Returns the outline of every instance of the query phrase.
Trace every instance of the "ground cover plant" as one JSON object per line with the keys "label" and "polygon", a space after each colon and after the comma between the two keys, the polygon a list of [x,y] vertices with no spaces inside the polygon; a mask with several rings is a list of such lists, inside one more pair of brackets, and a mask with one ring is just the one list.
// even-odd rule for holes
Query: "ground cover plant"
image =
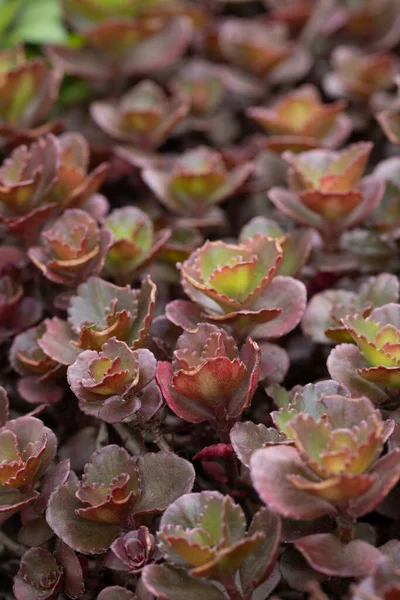
{"label": "ground cover plant", "polygon": [[5,0],[0,7],[0,600],[400,600],[400,56],[400,0]]}

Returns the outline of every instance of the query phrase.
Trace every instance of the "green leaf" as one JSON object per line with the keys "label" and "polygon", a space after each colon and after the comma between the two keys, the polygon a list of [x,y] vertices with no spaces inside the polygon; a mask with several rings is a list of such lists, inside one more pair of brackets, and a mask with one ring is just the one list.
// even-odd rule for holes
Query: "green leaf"
{"label": "green leaf", "polygon": [[31,0],[25,4],[18,16],[17,23],[9,39],[14,43],[23,42],[36,44],[53,43],[59,43],[67,41],[68,37],[68,33],[63,23],[61,6],[59,0]]}

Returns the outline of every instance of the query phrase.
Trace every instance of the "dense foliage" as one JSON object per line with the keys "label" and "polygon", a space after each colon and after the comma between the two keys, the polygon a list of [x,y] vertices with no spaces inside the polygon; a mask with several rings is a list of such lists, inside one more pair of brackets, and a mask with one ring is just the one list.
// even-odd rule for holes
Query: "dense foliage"
{"label": "dense foliage", "polygon": [[0,1],[0,490],[0,599],[8,600],[400,600],[400,202],[400,0],[13,0]]}

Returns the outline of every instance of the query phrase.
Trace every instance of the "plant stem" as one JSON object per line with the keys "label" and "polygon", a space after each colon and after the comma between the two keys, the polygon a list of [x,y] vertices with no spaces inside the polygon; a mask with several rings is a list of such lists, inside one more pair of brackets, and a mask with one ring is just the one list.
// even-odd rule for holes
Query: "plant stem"
{"label": "plant stem", "polygon": [[99,428],[96,440],[96,450],[99,450],[108,444],[108,433],[107,426],[105,422],[101,422]]}
{"label": "plant stem", "polygon": [[340,541],[344,544],[351,542],[354,538],[354,522],[350,519],[346,517],[338,517],[337,519],[338,533]]}
{"label": "plant stem", "polygon": [[230,600],[244,600],[243,596],[233,581],[226,581],[228,582],[223,582],[223,584],[225,588],[228,593],[229,597]]}
{"label": "plant stem", "polygon": [[158,427],[157,426],[151,429],[151,431],[154,443],[156,444],[161,451],[168,452],[173,452],[172,448],[170,446]]}
{"label": "plant stem", "polygon": [[[225,457],[225,462],[228,476],[231,484],[233,488],[237,487],[240,481],[238,466],[238,462],[235,454]],[[231,444],[230,435],[229,436],[230,431],[221,429],[218,431],[220,438],[221,442],[225,444]]]}
{"label": "plant stem", "polygon": [[126,449],[133,455],[138,456],[142,455],[147,452],[142,446],[136,436],[123,425],[121,424],[113,424],[112,426],[118,434],[122,441]]}
{"label": "plant stem", "polygon": [[2,531],[0,531],[0,545],[1,545],[8,550],[14,555],[20,557],[24,554],[27,548],[22,545],[15,542],[11,539]]}

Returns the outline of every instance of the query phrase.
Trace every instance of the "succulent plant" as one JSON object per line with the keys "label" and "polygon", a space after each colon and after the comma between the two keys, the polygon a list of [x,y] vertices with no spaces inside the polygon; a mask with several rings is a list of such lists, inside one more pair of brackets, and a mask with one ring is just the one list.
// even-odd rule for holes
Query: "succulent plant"
{"label": "succulent plant", "polygon": [[385,191],[381,202],[369,217],[368,222],[369,226],[380,235],[382,239],[390,242],[393,239],[397,239],[400,226],[400,182],[398,169],[400,162],[399,157],[392,157],[378,163],[373,172],[373,175],[382,179],[385,183]]}
{"label": "succulent plant", "polygon": [[[166,510],[161,520],[158,536],[160,549],[168,565],[144,567],[144,584],[151,593],[158,595],[163,592],[163,597],[172,599],[173,587],[163,589],[175,570],[177,580],[177,594],[186,589],[187,598],[205,598],[208,590],[211,598],[219,598],[215,586],[205,581],[215,581],[221,583],[229,593],[236,590],[237,597],[250,599],[253,591],[265,581],[272,570],[276,559],[280,536],[280,519],[266,509],[262,509],[255,515],[247,533],[244,513],[232,499],[217,492],[204,492],[182,496]],[[190,576],[181,581],[182,589],[178,582],[180,570],[189,571]],[[205,580],[199,597],[195,580]]]}
{"label": "succulent plant", "polygon": [[37,418],[30,416],[24,416],[8,421],[8,402],[5,390],[0,387],[3,417],[0,430],[0,455],[1,460],[0,477],[0,521],[3,522],[28,505],[33,503],[38,496],[38,492],[34,488],[36,483],[44,474],[51,464],[56,454],[57,446],[57,439],[53,431],[48,428]]}
{"label": "succulent plant", "polygon": [[286,150],[299,152],[321,147],[333,149],[343,143],[350,133],[351,129],[351,121],[343,112],[346,105],[340,100],[331,104],[323,104],[318,89],[310,85],[303,85],[285,96],[271,108],[253,107],[247,110],[248,116],[257,122],[270,134],[266,140],[266,147],[279,152]]}
{"label": "succulent plant", "polygon": [[156,373],[156,361],[152,353],[148,349],[131,350],[127,344],[113,337],[102,346],[100,352],[93,350],[86,350],[79,354],[75,362],[68,367],[67,377],[70,387],[79,400],[79,406],[84,413],[98,417],[107,422],[114,423],[134,419],[137,412],[144,421],[151,417],[161,405],[161,398],[156,385],[152,382]]}
{"label": "succulent plant", "polygon": [[40,302],[36,298],[29,296],[24,296],[24,290],[22,285],[16,281],[13,281],[10,275],[4,275],[0,277],[0,340],[6,339],[22,330],[29,328],[41,318],[42,314],[42,307]]}
{"label": "succulent plant", "polygon": [[37,343],[45,354],[53,360],[63,365],[69,365],[75,362],[80,353],[86,350],[101,351],[102,345],[113,337],[126,343],[130,348],[135,349],[142,347],[146,341],[153,316],[156,294],[156,287],[149,277],[143,281],[140,289],[133,289],[129,286],[119,287],[99,278],[92,277],[78,287],[76,296],[72,297],[68,311],[68,321],[61,320],[57,317],[45,321],[46,331]]}
{"label": "succulent plant", "polygon": [[194,481],[194,470],[190,463],[172,453],[150,453],[136,459],[129,455],[127,451],[117,445],[109,445],[92,455],[90,462],[86,466],[81,482],[67,483],[57,488],[50,497],[46,516],[48,524],[62,541],[76,551],[85,554],[98,554],[107,550],[124,528],[132,529],[136,518],[141,514],[151,514],[161,512],[172,502],[182,495],[190,491]]}
{"label": "succulent plant", "polygon": [[89,81],[104,83],[112,81],[117,81],[130,76],[139,76],[161,70],[174,63],[186,49],[192,34],[192,29],[190,21],[183,17],[170,19],[150,18],[129,20],[114,18],[97,24],[82,32],[83,42],[79,47],[58,45],[48,46],[48,54],[55,65],[66,73],[78,76]]}
{"label": "succulent plant", "polygon": [[399,299],[400,213],[400,58],[400,0],[0,0],[0,341],[0,600],[300,600],[398,600],[400,589],[400,486],[400,307]]}
{"label": "succulent plant", "polygon": [[2,75],[0,113],[0,135],[11,143],[34,139],[54,129],[56,124],[50,121],[46,122],[53,105],[57,99],[60,80],[60,76],[55,70],[50,68],[44,59],[38,58],[26,59],[24,51],[21,47],[17,46],[9,50],[3,50],[0,54],[1,71]]}
{"label": "succulent plant", "polygon": [[304,266],[307,262],[311,252],[314,242],[314,232],[310,229],[296,229],[287,233],[280,226],[276,221],[259,216],[261,217],[255,217],[244,226],[240,232],[239,237],[239,242],[243,243],[255,235],[260,234],[266,235],[277,240],[283,252],[283,257],[277,268],[277,274],[291,277],[298,276]]}
{"label": "succulent plant", "polygon": [[327,365],[331,376],[344,383],[353,393],[358,394],[362,388],[364,393],[368,393],[371,398],[378,403],[390,397],[391,390],[396,390],[400,385],[400,368],[397,350],[400,333],[400,304],[391,303],[375,308],[367,317],[357,314],[344,317],[341,322],[347,333],[356,345],[342,344],[336,347],[329,356]]}
{"label": "succulent plant", "polygon": [[334,238],[344,230],[352,228],[369,215],[380,204],[384,191],[383,182],[373,176],[361,178],[372,148],[371,143],[362,142],[352,145],[339,152],[327,150],[313,150],[295,155],[288,151],[283,156],[290,166],[288,173],[289,190],[275,187],[270,190],[268,195],[276,207],[285,214],[298,221],[321,231],[325,238]]}
{"label": "succulent plant", "polygon": [[107,217],[103,226],[113,234],[113,243],[108,251],[104,270],[106,274],[110,275],[117,281],[123,283],[132,282],[136,274],[152,261],[169,240],[171,233],[169,229],[165,229],[155,232],[153,224],[149,216],[143,211],[134,207],[126,207],[112,211]]}
{"label": "succulent plant", "polygon": [[[248,20],[244,22],[238,19],[230,18],[222,22],[219,28],[218,35],[219,50],[223,58],[230,63],[259,78],[265,79],[272,84],[301,79],[307,72],[311,65],[311,60],[306,50],[290,41],[288,29],[283,23],[275,22],[267,23],[255,20]],[[296,70],[291,68],[294,57],[296,61]]]}
{"label": "succulent plant", "polygon": [[234,339],[223,330],[214,325],[203,323],[198,325],[198,331],[194,333],[184,332],[177,341],[173,363],[159,361],[157,369],[157,381],[168,405],[177,415],[187,421],[197,423],[209,420],[215,422],[219,428],[229,428],[229,424],[235,421],[250,403],[257,386],[260,370],[260,352],[258,346],[249,338],[239,351]]}
{"label": "succulent plant", "polygon": [[156,546],[156,537],[152,535],[147,527],[142,526],[138,529],[130,532],[114,541],[104,561],[104,565],[111,569],[134,574],[139,574],[147,564],[162,556]]}
{"label": "succulent plant", "polygon": [[85,590],[82,568],[76,554],[65,544],[59,543],[54,555],[40,547],[32,548],[26,551],[22,557],[17,574],[14,581],[14,593],[17,600],[51,600],[57,598],[63,589],[68,597],[74,599],[79,598]]}
{"label": "succulent plant", "polygon": [[164,143],[177,125],[186,115],[189,109],[187,102],[181,97],[168,97],[160,86],[149,80],[140,82],[123,95],[119,102],[111,101],[96,101],[91,106],[91,114],[95,122],[106,134],[123,143],[129,143],[144,149],[155,149]]}
{"label": "succulent plant", "polygon": [[396,0],[384,0],[381,2],[378,0],[357,0],[354,2],[350,0],[346,0],[339,11],[339,22],[344,31],[343,32],[348,36],[360,42],[372,43],[373,47],[378,47],[389,48],[395,46],[399,40],[400,32],[400,23],[397,10],[398,6]]}
{"label": "succulent plant", "polygon": [[40,237],[41,245],[32,247],[28,250],[28,256],[47,278],[56,283],[67,285],[77,285],[91,276],[99,274],[103,266],[107,254],[113,243],[112,233],[106,228],[100,230],[94,218],[85,211],[78,209],[69,209],[62,214],[62,216],[43,230]]}
{"label": "succulent plant", "polygon": [[[171,308],[167,315],[174,323],[186,329],[185,320],[192,321],[192,330],[203,317],[219,325],[230,325],[238,336],[245,336],[249,333],[256,339],[273,338],[279,337],[290,331],[298,324],[305,307],[306,292],[302,283],[290,277],[275,275],[283,255],[282,249],[277,241],[264,234],[257,234],[237,245],[227,244],[221,241],[207,242],[180,265],[183,288],[192,301],[200,306],[196,314],[192,305],[178,303],[173,316]],[[195,313],[192,318],[191,312]]]}
{"label": "succulent plant", "polygon": [[[85,139],[77,133],[67,133],[57,138],[51,134],[41,138],[27,147],[23,145],[17,147],[5,161],[0,169],[0,222],[6,223],[13,233],[24,237],[29,241],[36,241],[36,234],[55,211],[74,206],[82,207],[95,194],[107,175],[107,167],[104,162],[89,174],[87,173],[89,157],[88,145]],[[102,197],[98,197],[95,201],[102,202]]]}
{"label": "succulent plant", "polygon": [[371,277],[362,284],[357,292],[340,289],[329,289],[315,295],[308,304],[302,320],[303,332],[315,342],[320,343],[351,342],[353,339],[341,322],[342,318],[352,314],[360,314],[364,317],[368,316],[374,308],[393,302],[397,302],[399,298],[399,282],[396,276],[386,273],[382,273],[375,277]]}
{"label": "succulent plant", "polygon": [[377,92],[387,88],[391,85],[394,74],[398,68],[397,59],[394,54],[384,52],[367,54],[357,47],[347,46],[339,46],[333,51],[331,60],[333,71],[327,75],[324,84],[326,90],[332,95],[339,95],[363,101],[368,100],[371,96]]}
{"label": "succulent plant", "polygon": [[385,441],[393,430],[393,422],[383,422],[380,414],[366,397],[354,398],[337,395],[324,395],[316,404],[320,403],[317,415],[297,413],[285,423],[295,446],[279,445],[257,450],[250,459],[251,474],[254,486],[266,504],[281,515],[294,519],[313,519],[326,514],[341,515],[354,519],[371,511],[397,482],[400,476],[399,449],[395,450],[380,458]]}
{"label": "succulent plant", "polygon": [[45,354],[38,344],[38,340],[41,338],[45,331],[45,325],[41,323],[16,336],[10,348],[10,352],[9,356],[12,367],[21,377],[18,383],[18,392],[26,401],[33,404],[46,403],[51,403],[59,401],[62,396],[62,387],[56,382],[60,377],[62,368],[57,362],[53,360]]}
{"label": "succulent plant", "polygon": [[215,223],[216,217],[215,206],[234,194],[249,176],[252,170],[252,164],[247,162],[229,172],[226,167],[221,154],[206,147],[198,147],[183,154],[174,164],[168,172],[155,169],[145,169],[142,173],[143,179],[161,202],[174,213],[182,216],[196,219],[209,216]]}
{"label": "succulent plant", "polygon": [[189,103],[191,114],[194,118],[201,120],[201,126],[207,128],[207,122],[216,123],[211,117],[215,116],[221,116],[220,108],[224,108],[224,103],[230,95],[239,99],[258,98],[262,92],[261,87],[249,78],[238,71],[225,65],[220,65],[201,59],[193,59],[184,63],[171,83],[171,89],[177,94],[184,97]]}

